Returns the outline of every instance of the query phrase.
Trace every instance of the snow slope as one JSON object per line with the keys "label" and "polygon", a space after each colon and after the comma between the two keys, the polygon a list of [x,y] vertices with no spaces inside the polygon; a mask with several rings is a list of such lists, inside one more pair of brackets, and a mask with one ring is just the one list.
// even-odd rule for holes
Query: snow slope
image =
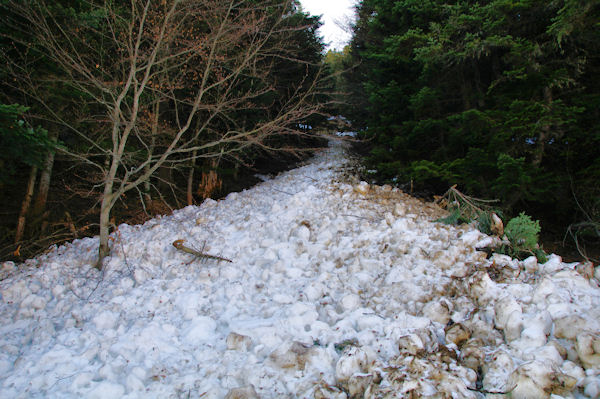
{"label": "snow slope", "polygon": [[[137,398],[255,398],[435,397],[476,398],[511,391],[513,398],[599,397],[600,391],[600,289],[592,267],[585,278],[574,269],[583,265],[565,264],[554,254],[546,264],[538,264],[534,258],[520,261],[497,255],[490,259],[474,249],[493,240],[468,226],[458,228],[431,222],[443,213],[433,205],[422,203],[388,187],[369,187],[366,183],[350,184],[342,142],[336,141],[307,165],[217,202],[209,200],[137,226],[121,225],[113,237],[113,250],[102,275],[93,268],[98,238],[79,239],[15,267],[10,261],[2,264],[0,287],[0,398],[40,397]],[[198,260],[172,246],[176,239],[234,261]]]}

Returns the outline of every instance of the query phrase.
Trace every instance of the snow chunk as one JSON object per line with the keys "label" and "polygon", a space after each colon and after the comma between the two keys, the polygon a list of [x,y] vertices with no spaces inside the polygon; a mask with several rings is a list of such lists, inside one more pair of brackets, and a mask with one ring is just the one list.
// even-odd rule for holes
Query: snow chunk
{"label": "snow chunk", "polygon": [[562,259],[559,255],[551,254],[548,259],[546,263],[540,265],[540,269],[545,273],[547,274],[551,274],[563,269],[567,266],[566,265],[562,263]]}
{"label": "snow chunk", "polygon": [[485,305],[489,302],[494,299],[499,295],[500,291],[496,283],[493,282],[485,271],[478,271],[471,277],[470,282],[470,293],[473,298],[481,305]]}
{"label": "snow chunk", "polygon": [[507,381],[510,374],[514,369],[514,363],[509,353],[501,349],[492,354],[489,362],[484,365],[484,373],[483,386],[485,390],[492,391],[503,392],[507,390]]}
{"label": "snow chunk", "polygon": [[203,342],[215,339],[215,332],[217,325],[216,321],[209,317],[205,316],[199,316],[192,320],[189,326],[185,331],[183,335],[183,338],[185,342],[191,345],[196,345]]}
{"label": "snow chunk", "polygon": [[226,342],[228,350],[234,350],[247,351],[252,344],[252,340],[250,337],[233,332],[228,335]]}
{"label": "snow chunk", "polygon": [[361,300],[359,296],[355,294],[348,294],[343,297],[341,301],[342,308],[346,311],[351,311],[356,309],[360,306],[361,302]]}
{"label": "snow chunk", "polygon": [[519,366],[509,377],[508,386],[515,386],[511,393],[511,397],[515,399],[543,398],[547,398],[553,393],[569,392],[576,385],[576,380],[554,368],[550,364],[537,361],[533,361]]}
{"label": "snow chunk", "polygon": [[205,301],[200,293],[196,292],[180,294],[175,301],[175,303],[186,320],[191,320],[198,316],[198,312],[200,308],[201,308]]}
{"label": "snow chunk", "polygon": [[21,302],[21,308],[25,308],[29,307],[38,310],[44,309],[46,306],[46,302],[45,298],[42,297],[34,294],[32,294],[28,296]]}
{"label": "snow chunk", "polygon": [[104,311],[99,314],[93,318],[93,322],[98,330],[110,330],[114,329],[117,322],[120,316],[114,312],[108,311]]}
{"label": "snow chunk", "polygon": [[310,231],[308,227],[303,224],[301,224],[290,232],[290,237],[293,237],[303,241],[308,241],[310,237]]}
{"label": "snow chunk", "polygon": [[522,309],[514,297],[510,295],[506,295],[496,302],[495,307],[495,324],[499,329],[503,330],[507,323],[510,316],[515,312],[522,315]]}
{"label": "snow chunk", "polygon": [[354,187],[354,190],[358,193],[364,195],[365,195],[369,192],[370,188],[369,184],[367,182],[363,181],[362,180],[359,184]]}
{"label": "snow chunk", "polygon": [[585,387],[584,390],[584,394],[591,398],[596,398],[600,397],[600,378],[589,377],[585,379],[584,383]]}
{"label": "snow chunk", "polygon": [[145,390],[145,386],[143,382],[135,375],[133,374],[129,374],[126,379],[126,385],[129,391],[140,392],[144,392]]}
{"label": "snow chunk", "polygon": [[134,278],[136,283],[138,284],[142,284],[150,278],[152,276],[145,270],[140,268],[136,268],[134,271]]}
{"label": "snow chunk", "polygon": [[560,368],[562,372],[570,376],[578,381],[577,385],[581,385],[585,377],[585,373],[583,369],[575,363],[569,360],[565,360],[562,364]]}
{"label": "snow chunk", "polygon": [[79,391],[83,388],[88,388],[92,382],[94,378],[94,374],[92,373],[81,373],[76,376],[71,384],[71,389],[75,391]]}
{"label": "snow chunk", "polygon": [[124,396],[125,390],[123,386],[118,384],[106,381],[104,381],[95,385],[95,386],[86,396],[92,399],[109,399],[118,398]]}
{"label": "snow chunk", "polygon": [[369,360],[367,354],[362,348],[351,346],[346,348],[344,352],[336,364],[335,371],[336,380],[343,385],[347,385],[348,381],[354,374],[366,372],[369,364]]}
{"label": "snow chunk", "polygon": [[6,262],[2,262],[2,266],[0,268],[0,272],[2,272],[4,274],[9,274],[17,269],[13,261],[7,261]]}
{"label": "snow chunk", "polygon": [[526,271],[530,273],[534,273],[538,271],[539,267],[537,259],[535,256],[530,256],[521,262]]}
{"label": "snow chunk", "polygon": [[533,359],[538,361],[552,365],[554,367],[560,367],[563,363],[563,359],[556,346],[550,343],[537,349],[532,353]]}
{"label": "snow chunk", "polygon": [[545,345],[547,337],[543,330],[543,327],[538,324],[529,325],[528,323],[523,323],[528,326],[522,330],[521,333],[520,339],[517,340],[510,343],[512,347],[519,348],[521,352],[525,352],[532,349],[541,347]]}
{"label": "snow chunk", "polygon": [[295,302],[294,297],[290,296],[292,295],[284,294],[275,294],[273,297],[273,301],[280,304],[290,304],[294,302]]}
{"label": "snow chunk", "polygon": [[251,386],[241,387],[231,389],[225,397],[225,399],[259,399],[259,396],[255,390],[254,386],[250,385]]}
{"label": "snow chunk", "polygon": [[570,314],[559,318],[554,321],[554,335],[558,338],[574,339],[584,331],[588,330],[588,321],[580,316],[574,314]]}
{"label": "snow chunk", "polygon": [[461,241],[467,246],[469,246],[473,247],[477,245],[481,245],[479,243],[480,238],[482,238],[483,234],[477,230],[471,230],[464,234],[460,237]]}
{"label": "snow chunk", "polygon": [[322,283],[312,283],[304,290],[304,294],[309,301],[315,301],[323,296],[325,289]]}
{"label": "snow chunk", "polygon": [[14,303],[18,303],[31,294],[31,292],[27,286],[26,280],[20,280],[8,286],[0,291],[1,296],[3,301],[7,304]]}
{"label": "snow chunk", "polygon": [[584,333],[577,336],[576,343],[576,347],[577,353],[585,368],[587,369],[600,368],[600,337],[589,333]]}
{"label": "snow chunk", "polygon": [[428,302],[423,309],[423,314],[433,321],[445,325],[449,322],[450,318],[450,311],[449,306],[446,300],[437,300]]}

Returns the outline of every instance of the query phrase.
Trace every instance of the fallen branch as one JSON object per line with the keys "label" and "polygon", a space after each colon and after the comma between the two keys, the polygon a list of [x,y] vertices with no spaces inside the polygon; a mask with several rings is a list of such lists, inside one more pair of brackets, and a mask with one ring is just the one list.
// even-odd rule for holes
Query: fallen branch
{"label": "fallen branch", "polygon": [[580,234],[586,230],[600,238],[600,223],[596,223],[592,221],[587,222],[583,222],[571,224],[568,228],[563,239],[563,245],[565,245],[566,239],[569,234],[572,237],[576,246],[578,253],[585,259],[589,261],[594,261],[598,263],[599,259],[595,259],[588,256],[582,244],[579,239]]}
{"label": "fallen branch", "polygon": [[472,197],[462,193],[454,185],[442,196],[436,198],[435,203],[451,212],[448,217],[436,220],[448,224],[454,224],[463,222],[468,223],[475,220],[478,222],[480,230],[487,234],[491,233],[501,237],[504,233],[504,227],[501,219],[496,214],[491,204],[499,202],[498,200],[488,200]]}
{"label": "fallen branch", "polygon": [[186,253],[191,254],[199,258],[209,259],[213,259],[221,261],[224,261],[232,263],[233,261],[229,259],[214,255],[203,253],[195,250],[182,244],[186,241],[183,239],[179,239],[174,241],[172,245],[179,250]]}

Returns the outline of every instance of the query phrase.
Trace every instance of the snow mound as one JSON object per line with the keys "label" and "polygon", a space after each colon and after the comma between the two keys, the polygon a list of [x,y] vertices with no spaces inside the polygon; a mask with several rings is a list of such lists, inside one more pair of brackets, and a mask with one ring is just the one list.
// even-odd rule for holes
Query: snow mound
{"label": "snow mound", "polygon": [[[121,225],[114,234],[112,253],[102,274],[93,268],[98,238],[79,239],[17,266],[7,261],[0,271],[0,397],[131,398],[201,397],[206,398],[333,398],[424,397],[483,398],[486,394],[512,392],[512,398],[598,397],[600,393],[600,291],[597,280],[584,277],[554,254],[541,266],[534,258],[520,261],[499,255],[489,259],[475,248],[490,239],[469,226],[454,227],[432,222],[444,213],[434,205],[418,201],[389,186],[378,187],[343,178],[348,165],[343,142],[335,140],[309,164],[217,202],[209,200],[137,226]],[[233,261],[200,260],[177,250],[171,243],[185,238],[186,244]]]}

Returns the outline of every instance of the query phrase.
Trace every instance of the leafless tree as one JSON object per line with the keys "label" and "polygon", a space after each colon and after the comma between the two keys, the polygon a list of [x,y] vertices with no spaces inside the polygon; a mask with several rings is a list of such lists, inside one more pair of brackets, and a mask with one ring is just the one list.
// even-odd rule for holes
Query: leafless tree
{"label": "leafless tree", "polygon": [[[281,134],[301,134],[295,127],[309,116],[319,112],[321,106],[313,98],[318,95],[323,76],[310,65],[287,47],[287,42],[294,33],[305,28],[287,23],[293,8],[292,0],[131,0],[127,3],[110,1],[86,3],[92,21],[75,21],[67,26],[58,19],[46,0],[18,1],[8,2],[12,12],[24,19],[35,37],[38,50],[55,63],[60,71],[55,78],[82,94],[97,113],[84,132],[74,125],[69,126],[87,146],[85,150],[62,149],[89,166],[92,173],[99,177],[95,188],[102,191],[100,207],[100,237],[98,269],[109,252],[110,212],[122,194],[137,189],[141,198],[150,185],[150,178],[160,168],[192,164],[196,158],[234,157],[251,146],[268,146],[269,137]],[[306,76],[288,90],[286,98],[275,107],[261,100],[274,91],[272,76],[277,61],[283,59],[305,63]],[[264,111],[267,107],[272,114],[270,118],[244,124],[234,117],[235,112]]]}

